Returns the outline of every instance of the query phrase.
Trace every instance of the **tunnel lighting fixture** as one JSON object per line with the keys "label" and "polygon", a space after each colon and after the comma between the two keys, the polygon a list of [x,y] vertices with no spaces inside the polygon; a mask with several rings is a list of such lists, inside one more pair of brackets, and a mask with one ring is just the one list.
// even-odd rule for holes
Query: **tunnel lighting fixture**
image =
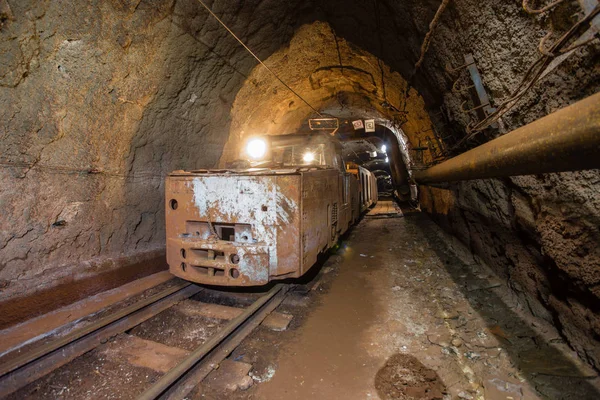
{"label": "tunnel lighting fixture", "polygon": [[267,148],[267,144],[265,140],[260,138],[254,138],[249,141],[246,146],[246,152],[249,157],[256,160],[263,158],[266,154]]}
{"label": "tunnel lighting fixture", "polygon": [[314,153],[308,152],[303,155],[303,160],[305,163],[309,163],[314,161],[315,160],[315,156]]}
{"label": "tunnel lighting fixture", "polygon": [[387,148],[385,144],[381,146],[381,152],[386,153]]}
{"label": "tunnel lighting fixture", "polygon": [[389,162],[389,158],[387,156],[385,159],[386,164],[387,163]]}

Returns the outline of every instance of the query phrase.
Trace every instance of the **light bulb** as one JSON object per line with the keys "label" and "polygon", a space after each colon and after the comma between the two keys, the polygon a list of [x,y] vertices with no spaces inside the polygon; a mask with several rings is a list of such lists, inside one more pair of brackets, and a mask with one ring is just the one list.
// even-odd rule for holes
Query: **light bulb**
{"label": "light bulb", "polygon": [[303,155],[303,160],[305,163],[309,163],[314,161],[315,160],[315,156],[314,153],[308,152]]}
{"label": "light bulb", "polygon": [[255,159],[259,159],[265,156],[267,148],[267,144],[265,140],[260,138],[256,138],[249,141],[246,146],[246,152],[250,158]]}

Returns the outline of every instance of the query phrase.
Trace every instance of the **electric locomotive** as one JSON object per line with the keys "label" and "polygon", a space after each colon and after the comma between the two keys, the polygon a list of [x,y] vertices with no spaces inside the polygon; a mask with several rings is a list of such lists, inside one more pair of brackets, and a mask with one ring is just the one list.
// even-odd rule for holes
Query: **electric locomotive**
{"label": "electric locomotive", "polygon": [[327,133],[305,133],[251,138],[246,144],[244,153],[245,161],[230,169],[175,171],[168,176],[165,182],[167,259],[171,273],[186,280],[206,284],[228,286],[246,286],[263,285],[274,279],[295,278],[302,276],[315,264],[318,255],[333,246],[341,235],[358,219],[362,210],[376,202],[376,179],[369,171],[361,167],[358,174],[348,171],[342,158],[341,143]]}

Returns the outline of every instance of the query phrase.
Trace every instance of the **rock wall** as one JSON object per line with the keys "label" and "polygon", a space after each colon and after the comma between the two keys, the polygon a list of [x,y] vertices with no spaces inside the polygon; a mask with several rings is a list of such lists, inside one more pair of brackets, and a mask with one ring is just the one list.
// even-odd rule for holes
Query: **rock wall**
{"label": "rock wall", "polygon": [[[600,285],[600,195],[600,171],[580,172],[517,177],[506,179],[479,180],[453,184],[446,189],[422,188],[422,205],[439,223],[469,246],[471,250],[504,277],[532,313],[554,323],[571,346],[596,368],[600,368]],[[538,43],[551,30],[550,43],[582,16],[577,2],[566,2],[549,13],[536,16],[527,14],[521,6],[521,1],[506,2],[459,0],[453,2],[438,28],[430,51],[436,56],[429,58],[425,66],[440,87],[446,87],[442,112],[449,116],[446,125],[437,124],[439,131],[460,138],[469,119],[459,108],[465,97],[449,90],[457,75],[448,73],[441,68],[445,65],[459,66],[464,62],[462,56],[469,52],[474,55],[493,105],[500,105],[515,88],[531,63],[539,56]],[[499,129],[484,133],[469,143],[470,147],[539,118],[598,91],[600,45],[596,41],[577,51],[531,90],[500,122]]]}
{"label": "rock wall", "polygon": [[[2,1],[0,35],[0,256],[0,299],[11,302],[69,282],[73,283],[72,292],[78,292],[76,283],[105,272],[136,264],[139,268],[137,274],[123,273],[123,281],[165,268],[164,253],[163,181],[166,173],[175,169],[215,166],[228,135],[229,112],[233,99],[255,62],[194,0],[136,1]],[[298,4],[263,1],[231,6],[233,2],[216,4],[215,9],[264,57],[287,41],[293,32],[296,18],[290,9]],[[247,23],[253,20],[253,13],[277,15],[277,24]],[[60,306],[62,302],[54,298],[37,304]],[[29,312],[36,313],[45,307],[31,307]],[[90,293],[107,288],[100,285]],[[91,292],[81,289],[80,297]]]}
{"label": "rock wall", "polygon": [[[230,111],[235,97],[257,62],[194,0],[30,1],[0,0],[0,226],[0,303],[17,304],[25,297],[37,298],[41,291],[68,283],[82,298],[103,288],[82,285],[99,274],[138,264],[138,273],[126,273],[111,285],[164,268],[163,176],[173,169],[215,167],[230,133]],[[318,20],[329,20],[340,32],[388,61],[388,73],[406,70],[418,54],[419,34],[406,11],[419,2],[378,2],[384,8],[378,11],[375,3],[331,1],[323,2],[264,0],[243,1],[217,0],[208,4],[263,60],[287,44],[299,26]],[[65,302],[58,295],[29,304],[32,315]],[[380,91],[385,82],[373,77]],[[338,59],[333,47],[327,57]],[[382,47],[382,38],[391,41]],[[30,316],[18,311],[12,315]],[[437,6],[432,1],[430,14]],[[16,322],[9,319],[0,325]]]}

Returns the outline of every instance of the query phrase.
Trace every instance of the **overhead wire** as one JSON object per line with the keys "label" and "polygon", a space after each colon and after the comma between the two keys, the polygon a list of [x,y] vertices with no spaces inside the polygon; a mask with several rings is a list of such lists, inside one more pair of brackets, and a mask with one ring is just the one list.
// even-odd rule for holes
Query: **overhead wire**
{"label": "overhead wire", "polygon": [[[192,39],[205,46],[209,52],[219,58],[223,63],[225,65],[246,79],[248,79],[247,75],[239,70],[231,64],[230,60],[215,51],[211,46],[200,39],[190,32],[181,24],[177,22],[173,18],[172,24],[178,27],[183,32],[191,37]],[[174,13],[173,15],[178,17],[182,15],[179,15]]]}
{"label": "overhead wire", "polygon": [[557,0],[540,9],[533,9],[530,4],[529,5],[530,0],[523,0],[522,4],[523,8],[527,13],[532,14],[539,14],[544,13],[549,10],[562,3],[565,0]]}
{"label": "overhead wire", "polygon": [[163,174],[158,174],[154,172],[140,172],[133,174],[125,174],[103,170],[91,167],[89,168],[76,168],[61,166],[40,164],[36,162],[13,161],[7,160],[0,160],[0,168],[19,168],[26,169],[25,174],[31,170],[33,170],[53,174],[89,176],[101,176],[125,179],[144,179],[163,178]]}
{"label": "overhead wire", "polygon": [[202,0],[197,0],[237,41],[269,72],[283,85],[310,108],[319,116],[322,117],[322,114],[307,101],[288,85],[270,68],[238,37]]}

